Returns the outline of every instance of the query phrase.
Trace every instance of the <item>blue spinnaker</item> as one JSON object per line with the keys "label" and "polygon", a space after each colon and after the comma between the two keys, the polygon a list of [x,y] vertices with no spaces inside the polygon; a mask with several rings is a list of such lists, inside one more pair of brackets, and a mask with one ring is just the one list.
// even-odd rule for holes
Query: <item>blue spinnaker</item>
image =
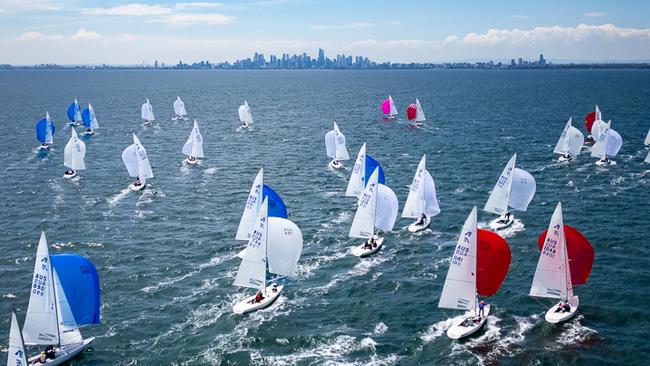
{"label": "blue spinnaker", "polygon": [[[48,122],[46,118],[44,118],[37,122],[35,129],[36,129],[36,137],[38,141],[42,143],[46,143],[47,135]],[[51,128],[51,135],[54,136],[55,132],[55,124],[50,122]]]}
{"label": "blue spinnaker", "polygon": [[82,119],[83,123],[86,128],[91,128],[91,117],[89,108],[85,108],[82,112]]}
{"label": "blue spinnaker", "polygon": [[80,111],[80,109],[78,103],[74,102],[68,107],[67,111],[67,115],[69,119],[71,122],[75,122]]}
{"label": "blue spinnaker", "polygon": [[74,254],[60,254],[51,256],[51,260],[64,292],[73,315],[78,326],[89,324],[100,323],[100,291],[98,274],[96,268],[90,260],[82,256]]}
{"label": "blue spinnaker", "polygon": [[384,172],[381,166],[375,159],[368,155],[366,155],[365,168],[365,178],[364,182],[366,182],[367,183],[370,177],[376,168],[379,168],[378,181],[378,183],[383,184],[385,184],[385,179]]}
{"label": "blue spinnaker", "polygon": [[264,198],[268,198],[268,216],[273,217],[288,218],[288,215],[286,207],[283,201],[279,195],[267,185],[263,185],[263,194],[262,201]]}

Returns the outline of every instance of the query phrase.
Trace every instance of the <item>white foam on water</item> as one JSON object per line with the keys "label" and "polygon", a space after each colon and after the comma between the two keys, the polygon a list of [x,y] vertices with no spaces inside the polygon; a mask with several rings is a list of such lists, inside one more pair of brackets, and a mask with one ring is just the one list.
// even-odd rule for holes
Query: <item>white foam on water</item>
{"label": "white foam on water", "polygon": [[383,334],[388,330],[388,326],[386,326],[386,324],[382,322],[378,322],[380,323],[377,323],[374,329],[373,333],[377,335]]}
{"label": "white foam on water", "polygon": [[212,258],[207,262],[202,263],[197,266],[189,272],[185,274],[178,276],[169,278],[154,285],[145,287],[140,290],[146,293],[151,293],[156,292],[163,288],[176,283],[182,281],[195,275],[199,273],[204,269],[214,267],[219,265],[230,258],[229,256],[216,256]]}
{"label": "white foam on water", "polygon": [[428,343],[445,334],[446,330],[453,324],[461,319],[465,317],[464,313],[463,315],[459,315],[455,317],[442,320],[432,325],[423,333],[419,337],[424,343]]}
{"label": "white foam on water", "polygon": [[319,268],[324,264],[346,257],[348,255],[344,252],[336,252],[332,255],[313,257],[306,260],[300,261],[296,268],[295,276],[302,278],[309,278],[312,274],[313,271]]}
{"label": "white foam on water", "polygon": [[336,196],[340,193],[336,191],[328,191],[323,193],[323,197],[328,198]]}
{"label": "white foam on water", "polygon": [[519,219],[515,218],[513,222],[510,226],[503,229],[497,230],[492,230],[489,226],[489,222],[482,221],[478,223],[478,227],[482,229],[491,230],[495,232],[504,238],[508,238],[514,236],[516,233],[525,231],[525,226],[523,222]]}
{"label": "white foam on water", "polygon": [[111,197],[107,198],[107,203],[112,207],[114,206],[127,196],[131,191],[132,190],[128,187],[123,189],[120,192],[115,195]]}
{"label": "white foam on water", "polygon": [[564,349],[566,346],[580,344],[588,342],[597,336],[598,332],[595,330],[581,324],[580,321],[585,317],[579,314],[576,318],[569,322],[563,324],[563,332],[558,336],[557,340],[558,346],[554,349]]}
{"label": "white foam on water", "polygon": [[8,293],[1,296],[4,298],[8,298],[12,299],[16,298],[16,295],[11,293]]}
{"label": "white foam on water", "polygon": [[203,172],[204,175],[212,175],[217,172],[217,168],[216,167],[212,167],[212,168],[205,169]]}
{"label": "white foam on water", "polygon": [[392,256],[386,255],[387,254],[382,255],[381,251],[368,258],[360,258],[358,263],[353,268],[347,272],[334,275],[328,283],[322,286],[312,288],[305,291],[318,294],[325,294],[333,287],[339,283],[347,281],[353,278],[367,274],[372,268],[392,259]]}

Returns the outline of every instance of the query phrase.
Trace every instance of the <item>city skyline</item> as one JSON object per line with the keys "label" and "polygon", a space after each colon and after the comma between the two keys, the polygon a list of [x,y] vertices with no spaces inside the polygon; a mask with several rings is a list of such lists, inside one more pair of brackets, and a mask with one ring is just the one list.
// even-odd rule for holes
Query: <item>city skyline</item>
{"label": "city skyline", "polygon": [[261,0],[210,2],[182,2],[160,1],[123,2],[28,0],[0,0],[0,46],[5,51],[0,57],[0,63],[20,65],[51,63],[74,65],[102,64],[129,65],[158,60],[169,65],[181,60],[233,61],[247,58],[255,52],[278,55],[307,53],[313,55],[321,48],[331,50],[332,54],[363,55],[379,63],[425,63],[488,60],[508,63],[513,56],[534,59],[541,53],[550,54],[558,62],[648,62],[650,57],[650,4],[642,1],[626,1],[611,3],[596,1],[566,2],[555,0],[541,4],[512,1],[485,2],[469,1],[463,4],[432,3],[407,0],[396,4],[386,1]]}

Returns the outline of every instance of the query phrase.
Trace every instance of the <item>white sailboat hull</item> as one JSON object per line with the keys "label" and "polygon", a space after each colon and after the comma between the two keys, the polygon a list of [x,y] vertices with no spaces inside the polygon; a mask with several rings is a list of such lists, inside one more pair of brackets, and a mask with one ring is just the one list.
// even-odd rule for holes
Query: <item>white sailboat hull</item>
{"label": "white sailboat hull", "polygon": [[57,350],[55,359],[50,359],[43,363],[37,362],[40,356],[38,355],[31,357],[28,361],[30,365],[44,365],[53,366],[60,365],[67,362],[86,349],[95,341],[95,337],[90,337],[92,338],[84,339],[82,343],[75,344],[62,346]]}
{"label": "white sailboat hull", "polygon": [[135,192],[135,191],[139,191],[144,189],[146,185],[146,182],[142,182],[141,184],[137,186],[132,183],[129,186],[130,189]]}
{"label": "white sailboat hull", "polygon": [[282,291],[284,286],[280,285],[281,286],[277,286],[277,291],[273,292],[273,286],[268,286],[265,291],[266,293],[265,297],[260,302],[256,303],[254,301],[256,295],[253,295],[247,298],[240,302],[236,303],[233,307],[233,312],[237,314],[244,314],[268,307],[275,302],[280,295]]}
{"label": "white sailboat hull", "polygon": [[380,237],[376,240],[377,246],[370,249],[364,249],[365,241],[362,245],[352,248],[351,253],[355,256],[360,257],[364,257],[369,256],[377,252],[382,247],[384,239],[383,237]]}
{"label": "white sailboat hull", "polygon": [[567,162],[572,160],[572,157],[571,156],[565,157],[567,156],[560,156],[557,161],[560,162]]}
{"label": "white sailboat hull", "polygon": [[329,163],[329,167],[333,169],[338,169],[342,168],[342,164],[338,161],[333,160]]}
{"label": "white sailboat hull", "polygon": [[[462,318],[455,322],[447,331],[447,336],[452,339],[460,339],[471,335],[475,333],[483,327],[487,320],[491,307],[488,303],[484,308],[484,315],[478,323],[473,322],[474,314],[469,312],[465,314]],[[476,313],[477,315],[479,310],[478,305],[476,309]],[[466,322],[467,318],[470,321]]]}
{"label": "white sailboat hull", "polygon": [[77,176],[77,174],[78,173],[74,172],[71,174],[66,174],[64,173],[63,177],[67,179],[71,179]]}
{"label": "white sailboat hull", "polygon": [[408,226],[407,230],[412,233],[418,232],[426,229],[430,226],[431,218],[427,216],[425,220],[422,224],[418,225],[419,220],[415,222]]}
{"label": "white sailboat hull", "polygon": [[610,159],[606,160],[598,160],[595,164],[598,166],[605,166],[616,165],[616,162]]}
{"label": "white sailboat hull", "polygon": [[514,221],[514,215],[511,214],[509,218],[506,222],[502,222],[503,218],[504,217],[499,217],[491,221],[489,224],[490,229],[495,230],[501,230],[506,228],[512,225]]}
{"label": "white sailboat hull", "polygon": [[555,324],[563,322],[568,320],[572,318],[575,314],[578,308],[579,304],[579,299],[577,295],[574,295],[571,302],[570,300],[571,310],[567,312],[558,311],[561,302],[559,302],[548,310],[545,315],[545,320],[550,323]]}
{"label": "white sailboat hull", "polygon": [[187,165],[194,165],[198,164],[198,159],[195,158],[194,160],[189,160],[189,158],[185,158],[187,159],[184,159],[183,163]]}

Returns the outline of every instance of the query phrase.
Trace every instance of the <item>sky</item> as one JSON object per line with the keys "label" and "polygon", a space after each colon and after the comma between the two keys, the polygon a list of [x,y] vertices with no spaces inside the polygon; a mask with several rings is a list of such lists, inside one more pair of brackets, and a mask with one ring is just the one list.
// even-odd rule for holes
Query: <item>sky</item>
{"label": "sky", "polygon": [[493,1],[335,0],[289,0],[153,1],[0,0],[0,63],[23,65],[46,63],[71,64],[105,64],[123,65],[157,61],[171,64],[204,60],[220,62],[252,57],[254,52],[279,55],[305,52],[314,58],[321,47],[329,58],[341,53],[365,56],[378,62],[508,61],[512,58],[537,59],[542,52],[550,62],[635,61],[650,61],[650,0],[601,1],[597,0]]}

